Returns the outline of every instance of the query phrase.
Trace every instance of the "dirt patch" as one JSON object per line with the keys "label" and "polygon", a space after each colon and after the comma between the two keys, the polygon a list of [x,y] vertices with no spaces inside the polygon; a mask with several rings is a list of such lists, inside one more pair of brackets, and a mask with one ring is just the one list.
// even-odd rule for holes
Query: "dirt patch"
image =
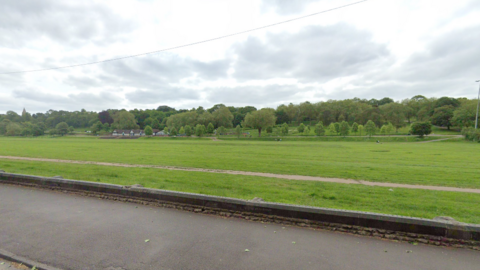
{"label": "dirt patch", "polygon": [[446,191],[472,193],[480,194],[480,189],[450,187],[403,184],[391,183],[373,182],[360,180],[322,177],[295,175],[289,175],[269,173],[226,170],[209,169],[185,167],[164,166],[152,165],[132,164],[116,163],[102,162],[86,161],[66,160],[56,159],[36,158],[9,156],[0,156],[0,159],[36,161],[60,163],[107,166],[122,167],[147,168],[152,168],[182,171],[204,172],[237,175],[256,176],[292,180],[312,181],[325,182],[348,184],[359,184],[369,186],[374,186],[394,188],[421,189],[425,190]]}

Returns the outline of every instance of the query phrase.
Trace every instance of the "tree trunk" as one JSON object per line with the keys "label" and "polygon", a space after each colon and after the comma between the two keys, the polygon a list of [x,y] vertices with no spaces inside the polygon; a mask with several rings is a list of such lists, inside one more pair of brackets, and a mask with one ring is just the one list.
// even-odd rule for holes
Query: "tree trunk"
{"label": "tree trunk", "polygon": [[261,132],[262,128],[258,128],[259,133],[259,137],[261,137]]}

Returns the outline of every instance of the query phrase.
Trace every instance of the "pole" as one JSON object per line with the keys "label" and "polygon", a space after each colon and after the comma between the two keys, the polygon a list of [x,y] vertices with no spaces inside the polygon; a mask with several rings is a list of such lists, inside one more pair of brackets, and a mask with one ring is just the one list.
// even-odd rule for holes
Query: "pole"
{"label": "pole", "polygon": [[[477,129],[478,125],[478,115],[479,111],[480,99],[480,83],[479,86],[479,90],[477,100],[477,109],[476,114],[475,125],[475,129]],[[479,80],[475,82],[480,82],[480,80]]]}

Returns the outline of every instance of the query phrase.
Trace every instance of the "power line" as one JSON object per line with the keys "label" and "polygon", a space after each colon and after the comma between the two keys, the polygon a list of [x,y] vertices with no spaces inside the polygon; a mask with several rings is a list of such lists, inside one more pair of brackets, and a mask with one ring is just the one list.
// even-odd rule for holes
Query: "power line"
{"label": "power line", "polygon": [[291,19],[267,25],[255,28],[234,33],[222,36],[204,40],[186,44],[172,47],[149,52],[109,59],[98,61],[79,64],[64,66],[31,70],[7,72],[0,73],[2,75],[38,72],[45,71],[63,69],[91,65],[108,62],[115,61],[147,55],[191,46],[209,42],[230,37],[263,29],[303,19],[325,13],[344,8],[362,3],[369,0],[360,1],[333,8]]}

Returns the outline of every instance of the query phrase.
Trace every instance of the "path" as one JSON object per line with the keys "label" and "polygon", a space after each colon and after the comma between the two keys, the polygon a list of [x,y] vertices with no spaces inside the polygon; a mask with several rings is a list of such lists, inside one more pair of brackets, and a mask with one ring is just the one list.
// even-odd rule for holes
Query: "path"
{"label": "path", "polygon": [[347,184],[359,184],[369,186],[374,186],[394,188],[421,189],[426,190],[447,191],[471,193],[475,193],[480,194],[480,189],[450,187],[404,184],[392,183],[374,182],[359,180],[310,176],[296,175],[289,175],[269,173],[226,170],[209,169],[185,167],[163,166],[153,165],[131,164],[118,163],[100,162],[88,161],[66,160],[57,159],[35,158],[11,156],[0,156],[0,159],[35,161],[77,164],[123,167],[148,168],[152,168],[182,171],[189,171],[228,174],[237,175],[256,176],[281,179],[296,180],[312,181],[327,182]]}
{"label": "path", "polygon": [[456,136],[454,137],[446,138],[442,139],[438,139],[426,141],[414,142],[415,143],[428,143],[442,141],[453,139],[459,138],[464,136]]}
{"label": "path", "polygon": [[396,242],[326,231],[247,221],[235,218],[226,218],[162,208],[84,197],[58,192],[6,185],[0,185],[0,245],[4,250],[25,258],[62,269],[91,269],[128,270],[143,269],[272,269],[375,270],[386,269],[395,270],[412,269],[435,270],[451,269],[476,270],[480,264],[480,252],[471,250],[439,247]]}

